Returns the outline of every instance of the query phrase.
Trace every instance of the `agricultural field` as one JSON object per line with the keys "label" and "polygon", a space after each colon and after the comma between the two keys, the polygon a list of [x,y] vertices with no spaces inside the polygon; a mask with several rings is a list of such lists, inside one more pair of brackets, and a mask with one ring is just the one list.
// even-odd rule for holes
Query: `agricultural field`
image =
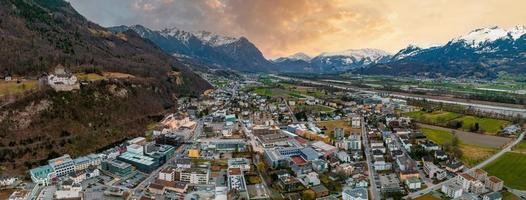
{"label": "agricultural field", "polygon": [[6,95],[23,93],[23,92],[35,89],[38,87],[38,82],[35,80],[27,80],[23,81],[19,82],[21,83],[17,83],[17,81],[0,81],[0,97]]}
{"label": "agricultural field", "polygon": [[459,129],[466,131],[472,131],[472,127],[473,127],[478,123],[479,127],[479,131],[483,132],[489,135],[497,135],[500,130],[509,125],[511,122],[504,120],[495,119],[464,115],[462,114],[444,111],[435,111],[431,112],[421,111],[412,112],[404,113],[404,115],[410,117],[416,121],[421,123],[434,125],[438,126],[447,127],[450,123],[455,121],[460,122],[462,126]]}
{"label": "agricultural field", "polygon": [[[497,152],[496,148],[487,147],[483,146],[470,144],[466,144],[463,140],[459,139],[460,141],[459,147],[463,154],[461,158],[462,162],[468,166],[472,166],[482,161]],[[453,140],[453,134],[447,131],[434,129],[425,128],[421,128],[422,133],[430,140],[440,145],[443,145]]]}
{"label": "agricultural field", "polygon": [[515,189],[526,190],[526,173],[526,154],[514,152],[508,152],[503,155],[496,160],[489,164],[483,168],[491,175],[496,176],[503,180],[505,185]]}
{"label": "agricultural field", "polygon": [[276,97],[293,98],[291,99],[298,98],[304,98],[302,95],[292,91],[285,90],[280,88],[262,87],[257,87],[252,89],[252,91],[261,96]]}

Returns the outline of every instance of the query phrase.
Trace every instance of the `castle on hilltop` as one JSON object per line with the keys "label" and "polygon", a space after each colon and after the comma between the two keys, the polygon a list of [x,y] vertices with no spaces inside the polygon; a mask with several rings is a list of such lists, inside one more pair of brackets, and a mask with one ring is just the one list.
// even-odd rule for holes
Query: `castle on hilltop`
{"label": "castle on hilltop", "polygon": [[57,91],[69,91],[73,90],[78,89],[80,88],[77,77],[72,73],[64,68],[65,67],[59,64],[55,68],[54,73],[48,75],[47,77],[47,81],[48,85]]}

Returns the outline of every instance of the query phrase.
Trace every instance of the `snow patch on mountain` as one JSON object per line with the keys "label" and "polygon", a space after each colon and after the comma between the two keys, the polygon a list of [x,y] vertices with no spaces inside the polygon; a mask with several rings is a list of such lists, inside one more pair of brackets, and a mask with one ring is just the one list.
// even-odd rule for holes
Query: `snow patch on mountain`
{"label": "snow patch on mountain", "polygon": [[358,60],[362,60],[366,58],[370,58],[371,60],[375,60],[388,56],[392,55],[391,54],[383,50],[378,49],[366,48],[364,49],[349,49],[344,51],[338,52],[325,52],[319,55],[318,57],[330,57],[337,56],[350,57],[354,58]]}
{"label": "snow patch on mountain", "polygon": [[302,52],[299,52],[297,53],[287,57],[288,59],[293,60],[302,60],[307,62],[311,60],[312,58],[306,54]]}
{"label": "snow patch on mountain", "polygon": [[451,41],[452,43],[459,42],[463,42],[470,46],[470,47],[477,48],[486,43],[493,42],[500,39],[510,39],[515,40],[521,37],[526,33],[526,28],[523,26],[516,26],[508,29],[504,29],[497,26],[494,27],[477,29],[472,31],[466,35],[462,36],[456,38]]}
{"label": "snow patch on mountain", "polygon": [[212,46],[220,46],[233,43],[239,40],[238,38],[225,36],[220,35],[205,31],[199,31],[193,33],[196,37],[203,41]]}

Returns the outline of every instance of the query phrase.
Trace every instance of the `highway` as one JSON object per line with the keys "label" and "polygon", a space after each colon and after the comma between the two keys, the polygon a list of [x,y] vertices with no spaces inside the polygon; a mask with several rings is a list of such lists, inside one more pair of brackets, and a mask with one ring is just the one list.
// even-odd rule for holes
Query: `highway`
{"label": "highway", "polygon": [[[501,156],[510,151],[516,145],[523,140],[525,134],[526,134],[526,130],[512,143],[500,151],[484,161],[478,164],[474,167],[468,170],[464,171],[467,172],[477,169],[483,168],[483,167],[499,158]],[[419,191],[412,193],[408,194],[405,199],[409,198],[413,199],[428,193],[432,191],[440,189],[442,185],[447,184],[455,180],[457,178],[453,178],[440,183],[439,183],[435,185]]]}

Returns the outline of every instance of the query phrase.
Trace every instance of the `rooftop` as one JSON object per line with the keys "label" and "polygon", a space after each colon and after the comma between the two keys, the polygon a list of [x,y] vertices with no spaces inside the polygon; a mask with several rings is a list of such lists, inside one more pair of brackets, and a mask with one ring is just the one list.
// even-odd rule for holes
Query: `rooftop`
{"label": "rooftop", "polygon": [[135,153],[125,152],[119,156],[120,158],[134,162],[139,163],[146,165],[152,165],[155,163],[154,158],[148,157],[148,156],[133,154]]}

